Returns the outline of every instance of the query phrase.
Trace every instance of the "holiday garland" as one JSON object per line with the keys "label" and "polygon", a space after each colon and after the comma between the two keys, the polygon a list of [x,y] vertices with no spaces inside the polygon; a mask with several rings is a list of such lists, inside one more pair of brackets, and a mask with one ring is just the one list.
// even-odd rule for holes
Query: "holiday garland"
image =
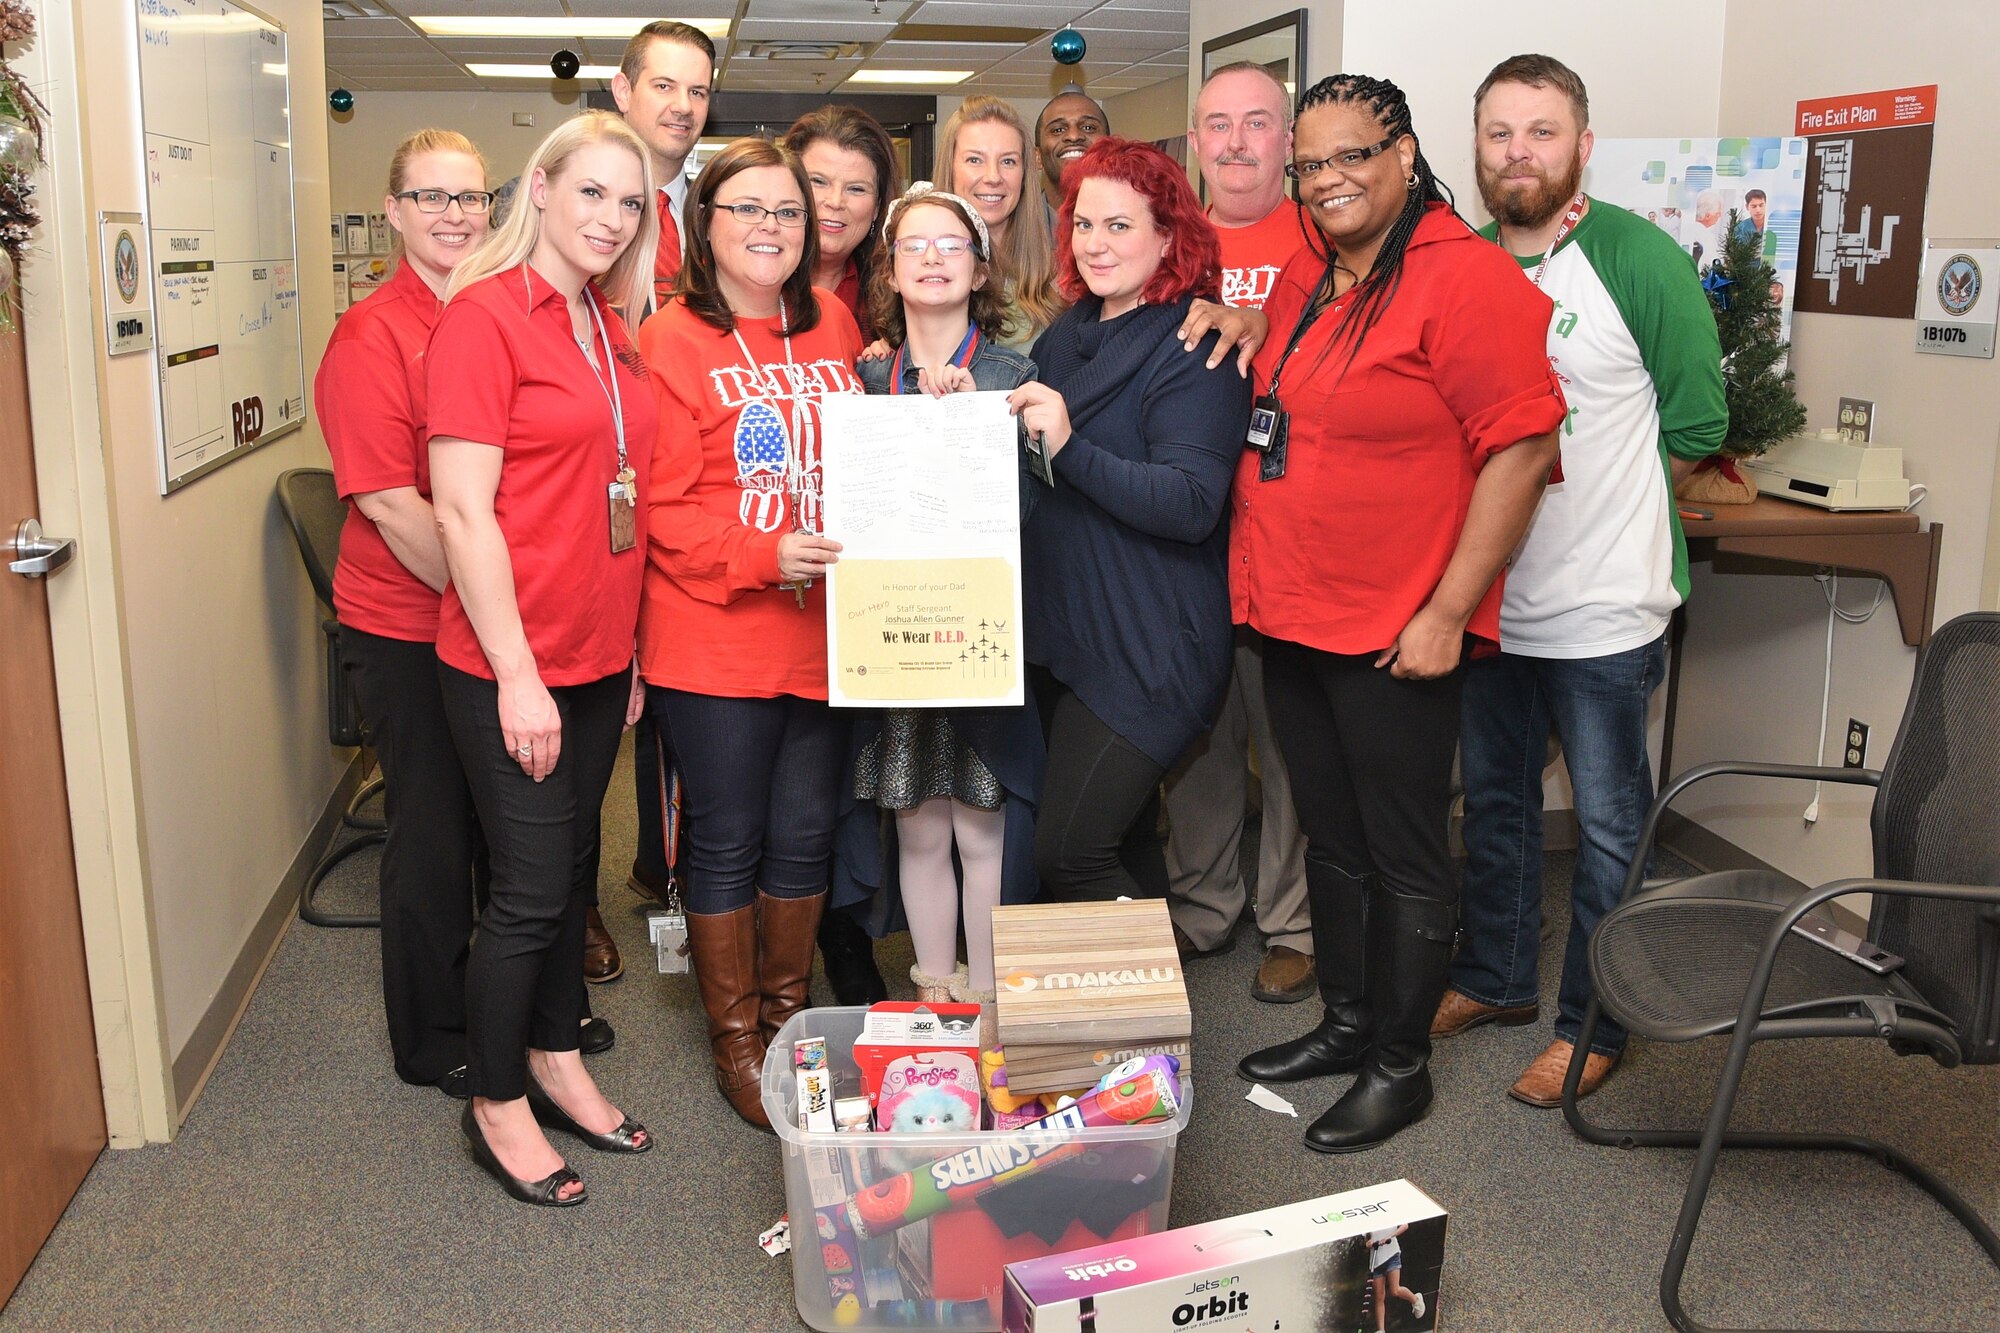
{"label": "holiday garland", "polygon": [[[40,218],[34,201],[35,185],[33,174],[41,160],[43,118],[47,109],[15,71],[0,58],[0,246],[11,262],[0,297],[0,331],[14,328],[15,278]],[[0,43],[19,42],[34,32],[35,18],[24,0],[0,0]]]}

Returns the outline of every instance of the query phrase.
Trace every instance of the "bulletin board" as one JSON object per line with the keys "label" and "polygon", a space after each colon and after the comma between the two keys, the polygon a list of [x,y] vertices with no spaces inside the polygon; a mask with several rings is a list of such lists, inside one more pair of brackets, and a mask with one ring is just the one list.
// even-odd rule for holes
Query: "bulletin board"
{"label": "bulletin board", "polygon": [[154,294],[162,494],[169,493],[304,424],[305,404],[292,167],[287,39],[283,25],[228,0],[138,0],[139,58],[149,268]]}

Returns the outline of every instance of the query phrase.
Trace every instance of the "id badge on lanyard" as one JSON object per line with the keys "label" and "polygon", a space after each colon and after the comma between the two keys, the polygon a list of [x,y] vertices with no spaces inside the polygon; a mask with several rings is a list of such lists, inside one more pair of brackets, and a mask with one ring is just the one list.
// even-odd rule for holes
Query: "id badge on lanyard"
{"label": "id badge on lanyard", "polygon": [[1253,401],[1245,442],[1246,447],[1259,453],[1259,482],[1268,482],[1281,479],[1286,473],[1289,433],[1289,416],[1279,396],[1279,383],[1285,366],[1307,332],[1328,308],[1323,306],[1304,315],[1295,326],[1284,352],[1273,370],[1269,391]]}
{"label": "id badge on lanyard", "polygon": [[[618,370],[604,323],[596,301],[591,298],[590,306],[596,330],[604,350],[605,373],[598,373],[596,365],[592,367],[612,409],[619,467],[614,480],[607,488],[610,552],[616,554],[632,550],[637,543],[636,500],[636,473],[629,465]],[[605,384],[607,373],[610,379],[608,389]]]}

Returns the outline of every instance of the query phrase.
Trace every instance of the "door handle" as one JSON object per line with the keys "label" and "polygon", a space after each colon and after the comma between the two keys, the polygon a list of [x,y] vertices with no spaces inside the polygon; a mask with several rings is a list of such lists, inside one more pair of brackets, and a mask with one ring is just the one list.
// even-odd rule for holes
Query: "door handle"
{"label": "door handle", "polygon": [[71,539],[51,539],[44,536],[38,520],[30,518],[21,522],[12,538],[0,546],[9,559],[8,569],[25,577],[38,578],[56,572],[69,563],[75,553],[75,541]]}

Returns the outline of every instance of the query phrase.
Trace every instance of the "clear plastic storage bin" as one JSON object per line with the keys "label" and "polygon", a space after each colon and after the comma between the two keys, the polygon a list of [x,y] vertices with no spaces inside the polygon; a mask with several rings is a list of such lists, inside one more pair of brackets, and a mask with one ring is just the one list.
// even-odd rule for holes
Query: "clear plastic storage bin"
{"label": "clear plastic storage bin", "polygon": [[[1032,1130],[934,1133],[806,1133],[798,1125],[792,1048],[800,1038],[824,1037],[836,1098],[862,1092],[852,1048],[864,1025],[865,1007],[805,1009],[788,1021],[769,1050],[762,1078],[763,1105],[781,1140],[797,1310],[812,1329],[926,1329],[999,1330],[1003,1266],[1011,1262],[1166,1230],[1177,1142],[1191,1115],[1189,1084],[1183,1077],[1176,1117],[1137,1126],[1040,1133]],[[935,1179],[973,1190],[1030,1154],[1034,1165],[935,1214],[866,1240],[844,1232],[845,1200],[872,1186],[946,1162]]]}

